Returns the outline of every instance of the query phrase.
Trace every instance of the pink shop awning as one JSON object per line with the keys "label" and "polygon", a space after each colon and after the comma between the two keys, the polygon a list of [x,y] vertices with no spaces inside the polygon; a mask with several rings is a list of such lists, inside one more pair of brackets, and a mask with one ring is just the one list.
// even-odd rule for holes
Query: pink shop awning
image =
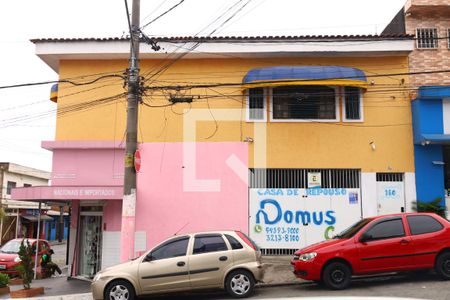
{"label": "pink shop awning", "polygon": [[63,201],[72,200],[121,200],[123,197],[123,186],[35,186],[33,187],[13,188],[11,194],[11,198],[15,200],[37,201],[54,200],[65,200]]}

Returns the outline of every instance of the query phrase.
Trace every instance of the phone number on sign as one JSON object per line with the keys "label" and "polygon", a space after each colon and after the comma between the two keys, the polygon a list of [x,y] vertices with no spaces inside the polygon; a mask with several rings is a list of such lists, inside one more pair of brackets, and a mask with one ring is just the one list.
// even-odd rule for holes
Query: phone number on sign
{"label": "phone number on sign", "polygon": [[267,227],[265,228],[266,234],[266,241],[273,242],[299,242],[300,238],[299,233],[299,228],[291,227]]}

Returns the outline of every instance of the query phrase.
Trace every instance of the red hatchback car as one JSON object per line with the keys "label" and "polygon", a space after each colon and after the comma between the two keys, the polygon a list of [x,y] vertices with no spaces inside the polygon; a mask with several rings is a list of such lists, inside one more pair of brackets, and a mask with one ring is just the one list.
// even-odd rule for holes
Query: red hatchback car
{"label": "red hatchback car", "polygon": [[[19,249],[22,239],[13,239],[4,244],[0,249],[0,273],[15,275],[19,273],[16,269],[16,266],[20,264],[20,260],[18,255]],[[38,263],[40,263],[40,257],[46,250],[50,248],[48,241],[39,239]],[[24,239],[28,242],[35,247],[36,243],[36,239]],[[35,257],[33,254],[33,259]]]}
{"label": "red hatchback car", "polygon": [[450,222],[436,214],[428,213],[407,213],[403,214],[387,215],[362,219],[332,239],[306,247],[295,252],[294,257],[291,262],[294,268],[294,274],[299,278],[321,282],[330,289],[344,289],[349,286],[352,275],[356,275],[425,269],[430,269],[434,268],[438,275],[446,280],[450,280]]}

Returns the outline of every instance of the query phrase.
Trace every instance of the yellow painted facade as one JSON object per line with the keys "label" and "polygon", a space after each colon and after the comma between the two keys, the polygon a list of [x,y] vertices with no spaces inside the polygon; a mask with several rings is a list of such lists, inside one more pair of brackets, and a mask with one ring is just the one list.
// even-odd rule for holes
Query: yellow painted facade
{"label": "yellow painted facade", "polygon": [[[352,67],[363,70],[368,78],[369,85],[363,95],[363,122],[267,122],[267,168],[356,168],[366,172],[414,172],[410,100],[407,76],[383,77],[369,77],[378,74],[406,73],[408,69],[406,56],[364,57],[252,58],[187,59],[178,61],[162,74],[150,76],[167,61],[155,60],[141,60],[141,75],[147,77],[146,86],[159,86],[177,84],[224,83],[240,83],[249,70],[261,67],[294,65],[324,65]],[[193,104],[179,104],[167,107],[151,107],[140,105],[138,142],[183,142],[183,118],[196,109],[237,109],[242,117],[240,121],[214,121],[213,113],[204,121],[197,123],[196,142],[243,141],[246,137],[255,138],[254,123],[246,122],[245,94],[241,86],[236,86],[178,91],[178,95],[194,96]],[[125,93],[121,78],[106,78],[94,84],[75,87],[69,84],[59,85],[56,140],[125,140],[126,96],[110,101],[98,100]],[[127,68],[127,60],[77,60],[79,61],[60,61],[60,78],[70,78],[78,82],[89,81],[106,72],[121,72]],[[147,91],[144,101],[149,105],[159,106],[168,104],[169,91]],[[255,167],[253,149],[257,141],[249,144],[249,167]],[[342,120],[342,99],[340,99],[340,120]],[[198,94],[203,99],[195,99]]]}

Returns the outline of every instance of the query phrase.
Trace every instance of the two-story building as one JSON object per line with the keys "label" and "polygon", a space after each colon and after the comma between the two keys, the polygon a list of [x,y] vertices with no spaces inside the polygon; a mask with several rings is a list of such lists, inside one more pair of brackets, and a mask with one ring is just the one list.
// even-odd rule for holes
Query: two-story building
{"label": "two-story building", "polygon": [[[1,206],[4,214],[0,220],[0,244],[2,245],[9,240],[18,237],[35,237],[37,234],[37,214],[39,213],[37,203],[25,201],[18,201],[11,198],[11,193],[13,188],[20,187],[43,186],[47,185],[50,177],[50,173],[45,171],[12,163],[0,162],[0,179],[1,187],[0,192]],[[44,213],[41,217],[41,236],[45,237],[44,230],[45,222],[54,220],[46,214],[50,207],[44,206]]]}
{"label": "two-story building", "polygon": [[[413,48],[413,39],[407,35],[380,36],[207,37],[158,38],[154,40],[162,49],[155,51],[143,43],[140,52],[140,67],[143,95],[139,107],[138,136],[140,159],[137,177],[135,255],[171,235],[200,230],[233,229],[246,231],[266,253],[289,253],[303,246],[326,238],[363,217],[391,212],[409,211],[416,195],[408,69],[408,55]],[[126,111],[126,92],[123,75],[128,65],[129,41],[121,38],[93,39],[34,39],[37,55],[58,73],[62,82],[58,85],[56,140],[42,142],[43,147],[53,151],[52,186],[15,189],[16,199],[39,201],[71,201],[70,263],[72,275],[91,277],[100,269],[119,262],[121,232]]]}
{"label": "two-story building", "polygon": [[413,100],[412,105],[417,198],[420,201],[430,202],[440,197],[443,205],[446,198],[447,211],[450,210],[450,78],[450,0],[408,0],[406,4],[386,28],[382,34],[409,34],[415,36],[415,46],[409,57],[410,76],[411,88],[418,90]]}

